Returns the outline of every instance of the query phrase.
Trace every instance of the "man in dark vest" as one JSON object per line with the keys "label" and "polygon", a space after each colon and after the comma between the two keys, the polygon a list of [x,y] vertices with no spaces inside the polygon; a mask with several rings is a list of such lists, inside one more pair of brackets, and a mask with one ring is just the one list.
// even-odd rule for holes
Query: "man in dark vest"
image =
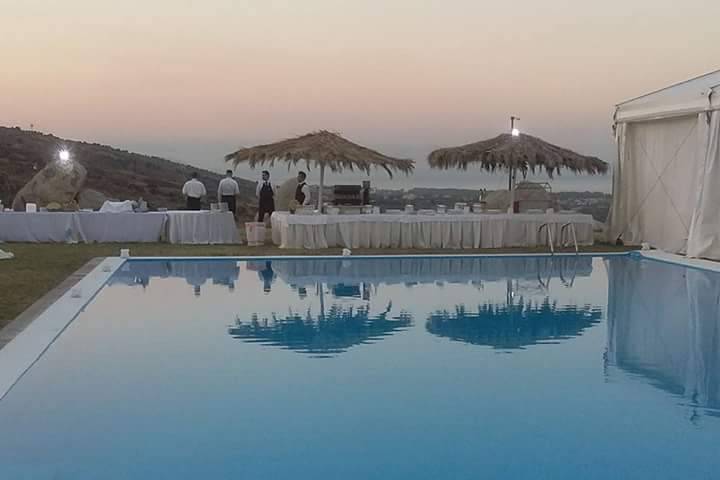
{"label": "man in dark vest", "polygon": [[298,184],[296,188],[295,196],[295,200],[302,206],[309,205],[311,201],[311,198],[309,186],[306,183],[306,173],[302,171],[298,173],[297,180]]}
{"label": "man in dark vest", "polygon": [[264,222],[266,213],[269,217],[275,211],[274,194],[274,189],[270,181],[270,173],[266,170],[262,172],[262,180],[257,183],[256,190],[256,194],[259,204],[257,222]]}

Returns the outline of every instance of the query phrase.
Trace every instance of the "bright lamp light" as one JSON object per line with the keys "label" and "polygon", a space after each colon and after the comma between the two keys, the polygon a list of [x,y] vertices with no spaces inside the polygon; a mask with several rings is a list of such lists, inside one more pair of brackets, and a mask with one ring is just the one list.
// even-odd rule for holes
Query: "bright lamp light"
{"label": "bright lamp light", "polygon": [[68,150],[64,149],[60,151],[58,155],[60,160],[63,162],[66,162],[70,160],[70,154]]}
{"label": "bright lamp light", "polygon": [[515,137],[518,137],[520,134],[520,132],[518,128],[513,128],[511,132],[511,135]]}

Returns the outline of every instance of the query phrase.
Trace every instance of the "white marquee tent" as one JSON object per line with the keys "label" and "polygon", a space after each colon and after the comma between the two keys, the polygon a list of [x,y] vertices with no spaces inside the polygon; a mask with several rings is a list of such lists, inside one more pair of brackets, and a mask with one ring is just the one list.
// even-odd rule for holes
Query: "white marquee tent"
{"label": "white marquee tent", "polygon": [[609,220],[610,242],[620,238],[626,243],[636,244],[646,242],[657,248],[694,257],[720,259],[720,70],[710,73],[619,104],[615,114],[618,161],[614,169],[613,200]]}

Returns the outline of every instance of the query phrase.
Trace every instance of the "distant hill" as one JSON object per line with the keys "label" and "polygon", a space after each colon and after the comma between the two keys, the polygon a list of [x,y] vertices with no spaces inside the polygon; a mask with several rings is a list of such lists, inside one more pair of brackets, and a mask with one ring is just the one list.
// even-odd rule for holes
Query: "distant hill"
{"label": "distant hill", "polygon": [[[187,165],[176,163],[162,158],[134,153],[102,145],[61,139],[52,135],[12,128],[0,127],[0,198],[5,205],[10,205],[16,193],[49,161],[53,160],[63,145],[70,150],[74,159],[80,162],[88,172],[86,187],[103,193],[110,198],[121,199],[136,199],[142,196],[153,207],[181,208],[185,205],[181,193],[182,186],[194,170],[206,186],[210,199],[215,199],[217,184],[221,178],[219,174]],[[249,218],[255,213],[255,182],[238,178],[241,194],[239,205],[241,218]]]}
{"label": "distant hill", "polygon": [[[376,190],[374,197],[374,203],[383,208],[403,209],[406,204],[412,203],[417,209],[434,208],[439,204],[451,206],[458,202],[464,202],[470,204],[477,202],[479,192],[474,190],[451,188],[415,188],[408,190]],[[599,192],[553,192],[552,194],[559,209],[570,210],[575,210],[581,213],[592,215],[596,220],[602,222],[606,221],[612,198],[610,194]]]}

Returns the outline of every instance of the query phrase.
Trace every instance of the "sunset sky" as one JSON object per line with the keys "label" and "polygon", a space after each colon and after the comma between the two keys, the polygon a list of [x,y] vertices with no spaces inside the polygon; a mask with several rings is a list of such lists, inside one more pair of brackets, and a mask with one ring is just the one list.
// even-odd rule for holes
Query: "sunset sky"
{"label": "sunset sky", "polygon": [[[553,142],[612,162],[615,150],[610,134],[613,105],[622,100],[720,67],[720,44],[717,40],[720,2],[705,0],[607,0],[600,2],[565,0],[486,2],[475,0],[424,1],[420,0],[352,1],[308,0],[208,0],[201,2],[174,0],[125,0],[121,2],[97,0],[0,0],[0,125],[30,127],[63,137],[92,141],[163,156],[216,170],[223,169],[222,154],[236,147],[270,141],[322,128],[337,131],[353,140],[394,155],[411,157],[423,164],[430,149],[478,140],[507,130],[510,114],[521,116],[520,128]],[[428,172],[422,164],[415,179],[389,183],[380,173],[372,178],[380,185],[470,186],[480,181],[478,176]],[[256,174],[242,169],[238,174],[255,178]]]}

